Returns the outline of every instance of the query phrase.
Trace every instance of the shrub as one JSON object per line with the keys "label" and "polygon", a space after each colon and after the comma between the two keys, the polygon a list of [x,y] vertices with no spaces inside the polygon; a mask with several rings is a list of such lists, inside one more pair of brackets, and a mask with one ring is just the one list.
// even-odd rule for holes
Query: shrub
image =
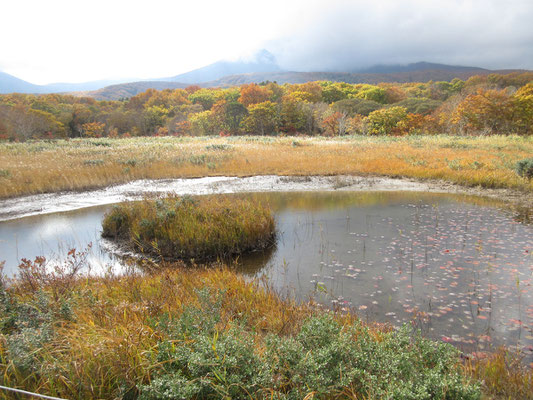
{"label": "shrub", "polygon": [[529,159],[524,159],[517,162],[515,169],[515,170],[519,176],[529,179],[533,179],[533,158],[527,158]]}
{"label": "shrub", "polygon": [[173,197],[127,203],[116,206],[103,218],[103,236],[123,240],[128,246],[147,254],[167,259],[206,260],[220,258],[253,250],[262,249],[272,245],[275,232],[274,220],[269,207],[248,200],[220,196],[216,197]]}
{"label": "shrub", "polygon": [[331,398],[343,393],[358,398],[425,399],[478,399],[480,395],[479,387],[468,383],[462,376],[458,363],[458,351],[450,345],[432,342],[419,336],[412,338],[408,327],[385,333],[378,340],[369,328],[358,322],[343,326],[331,315],[324,313],[308,318],[295,335],[287,336],[270,333],[264,340],[257,334],[234,321],[225,331],[216,327],[220,317],[220,297],[206,291],[200,292],[200,308],[188,307],[171,327],[161,322],[156,325],[165,326],[169,339],[160,343],[153,357],[161,367],[156,370],[150,384],[140,387],[141,399],[148,400],[198,398],[229,398],[240,399],[257,398],[300,399],[312,396],[319,398]]}

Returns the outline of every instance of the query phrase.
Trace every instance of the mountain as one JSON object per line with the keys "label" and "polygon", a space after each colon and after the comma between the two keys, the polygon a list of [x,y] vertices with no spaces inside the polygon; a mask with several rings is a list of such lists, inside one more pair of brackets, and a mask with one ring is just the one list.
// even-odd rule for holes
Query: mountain
{"label": "mountain", "polygon": [[113,80],[103,80],[79,83],[54,83],[46,85],[36,85],[13,76],[4,72],[0,72],[0,94],[5,93],[29,93],[33,94],[54,93],[60,93],[96,90],[111,85],[131,81],[131,79]]}
{"label": "mountain", "polygon": [[367,73],[388,74],[421,71],[448,71],[456,73],[470,73],[481,74],[485,73],[489,70],[483,68],[466,66],[458,66],[425,62],[418,62],[405,65],[400,64],[390,65],[376,65],[369,68],[355,71],[357,73]]}
{"label": "mountain", "polygon": [[176,82],[154,81],[141,81],[137,82],[133,82],[113,85],[92,91],[81,91],[73,94],[77,96],[86,96],[95,98],[97,100],[117,100],[131,97],[139,93],[141,93],[149,89],[154,89],[159,90],[184,88],[190,85],[189,84]]}
{"label": "mountain", "polygon": [[280,84],[288,83],[293,84],[322,80],[337,82],[344,82],[354,84],[358,83],[377,84],[383,82],[396,83],[427,82],[431,80],[436,81],[450,81],[455,78],[465,80],[474,75],[485,75],[493,73],[505,74],[513,72],[520,72],[523,70],[495,70],[473,69],[469,71],[456,72],[453,70],[417,70],[404,72],[390,73],[358,73],[336,72],[287,72],[241,74],[229,76],[213,81],[205,83],[201,86],[210,87],[225,87],[245,84],[254,82],[258,83],[266,81],[274,81]]}
{"label": "mountain", "polygon": [[78,83],[56,83],[45,85],[36,85],[17,78],[6,73],[0,72],[0,93],[10,93],[14,92],[40,94],[45,93],[80,92],[96,91],[96,98],[108,98],[110,92],[114,92],[109,98],[129,97],[149,88],[161,89],[185,87],[191,84],[198,84],[216,80],[225,76],[246,73],[258,73],[277,72],[281,70],[274,56],[264,49],[256,53],[249,60],[225,61],[219,61],[201,68],[171,77],[134,82],[130,79],[114,80],[106,80]]}
{"label": "mountain", "polygon": [[256,53],[250,60],[228,61],[219,61],[204,67],[182,74],[167,78],[156,79],[159,81],[176,82],[192,84],[198,84],[216,80],[225,76],[246,73],[261,73],[282,71],[277,63],[275,57],[268,50],[263,49]]}
{"label": "mountain", "polygon": [[49,93],[68,92],[80,96],[90,96],[100,100],[115,100],[131,97],[150,88],[158,90],[184,88],[192,84],[197,84],[203,87],[226,87],[268,81],[274,81],[280,84],[289,83],[303,83],[311,81],[326,80],[339,82],[376,84],[382,82],[400,83],[438,81],[450,81],[455,78],[465,80],[474,75],[484,75],[494,73],[504,74],[514,72],[524,72],[520,70],[490,70],[482,68],[421,62],[404,65],[378,65],[356,72],[306,72],[284,71],[279,67],[274,56],[266,50],[261,50],[248,60],[232,61],[220,61],[198,69],[173,77],[133,82],[121,81],[98,81],[75,84],[61,83],[46,85],[35,85],[0,71],[0,93],[20,92],[25,93]]}
{"label": "mountain", "polygon": [[35,93],[39,90],[39,86],[35,85],[23,80],[3,72],[0,72],[0,93],[10,93],[14,92],[29,93]]}
{"label": "mountain", "polygon": [[[450,81],[455,78],[465,80],[474,75],[484,75],[494,73],[505,74],[513,72],[525,72],[521,70],[490,70],[473,67],[464,67],[442,66],[450,68],[434,69],[426,68],[429,63],[419,63],[411,65],[422,65],[420,69],[414,69],[395,72],[369,73],[327,72],[302,72],[288,71],[247,73],[231,75],[207,82],[199,83],[201,87],[228,87],[251,83],[258,83],[267,81],[276,82],[280,84],[288,83],[293,84],[324,80],[337,82],[377,84],[381,82],[400,83],[438,81]],[[189,83],[161,81],[135,82],[110,86],[96,91],[80,93],[94,98],[98,100],[116,100],[122,98],[129,97],[142,92],[149,88],[153,88],[159,90],[166,89],[185,88]]]}

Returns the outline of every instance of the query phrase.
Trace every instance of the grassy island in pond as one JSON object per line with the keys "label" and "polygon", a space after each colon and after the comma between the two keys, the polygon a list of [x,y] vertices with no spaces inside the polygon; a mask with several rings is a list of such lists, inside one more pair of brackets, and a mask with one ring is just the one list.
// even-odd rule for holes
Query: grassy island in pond
{"label": "grassy island in pond", "polygon": [[181,259],[202,261],[225,257],[250,251],[263,249],[272,245],[275,233],[275,223],[270,209],[266,205],[248,200],[222,196],[212,197],[173,197],[127,203],[116,206],[104,217],[102,236],[119,240],[141,253],[169,260]]}

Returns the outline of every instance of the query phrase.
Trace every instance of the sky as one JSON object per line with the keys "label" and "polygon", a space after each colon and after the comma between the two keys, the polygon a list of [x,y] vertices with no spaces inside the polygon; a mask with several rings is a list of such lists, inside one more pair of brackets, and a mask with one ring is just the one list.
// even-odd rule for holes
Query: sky
{"label": "sky", "polygon": [[402,64],[421,61],[477,66],[494,69],[507,68],[533,68],[533,0],[261,0],[173,0],[45,0],[0,1],[0,70],[36,84],[59,82],[79,82],[104,79],[155,78],[174,76],[222,59],[245,57],[262,48],[270,50],[284,69],[304,71],[321,70],[353,71],[378,64]]}

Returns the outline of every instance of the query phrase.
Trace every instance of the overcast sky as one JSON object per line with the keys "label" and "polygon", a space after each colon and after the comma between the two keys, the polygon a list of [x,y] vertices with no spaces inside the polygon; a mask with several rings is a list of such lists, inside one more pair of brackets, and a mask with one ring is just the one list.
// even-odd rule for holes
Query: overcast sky
{"label": "overcast sky", "polygon": [[354,70],[376,64],[427,61],[495,68],[533,68],[533,0],[261,0],[192,0],[188,1],[138,0],[5,0],[0,3],[0,70],[34,83],[73,82],[113,78],[152,78],[176,75],[224,58],[233,59],[264,47],[275,54],[282,67],[294,70]]}

